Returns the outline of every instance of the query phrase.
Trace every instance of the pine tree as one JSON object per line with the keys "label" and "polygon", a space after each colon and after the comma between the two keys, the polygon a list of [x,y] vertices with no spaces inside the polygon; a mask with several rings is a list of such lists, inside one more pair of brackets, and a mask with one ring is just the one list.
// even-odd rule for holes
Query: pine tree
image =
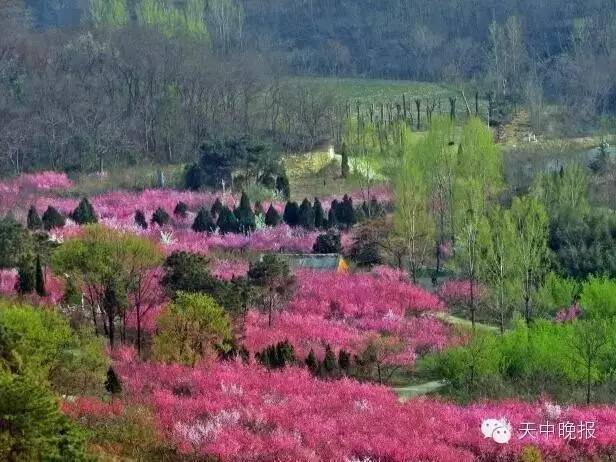
{"label": "pine tree", "polygon": [[239,230],[239,224],[237,219],[233,212],[227,207],[223,206],[218,216],[217,225],[221,233],[237,233]]}
{"label": "pine tree", "polygon": [[153,215],[151,220],[152,224],[156,224],[162,227],[170,223],[170,217],[168,213],[161,207],[158,207],[155,211]]}
{"label": "pine tree", "polygon": [[294,227],[298,225],[299,219],[299,207],[297,203],[293,201],[293,202],[289,201],[286,205],[284,210],[283,217],[284,222],[288,224],[289,226]]}
{"label": "pine tree", "polygon": [[221,198],[216,198],[216,199],[212,206],[210,211],[213,218],[214,216],[216,219],[219,215],[223,207],[223,205],[220,199]]}
{"label": "pine tree", "polygon": [[27,219],[27,228],[32,231],[42,229],[43,225],[41,218],[40,218],[34,205],[31,205],[28,212]]}
{"label": "pine tree", "polygon": [[137,225],[144,229],[148,229],[148,224],[146,220],[145,216],[142,210],[136,210],[134,217],[134,220]]}
{"label": "pine tree", "polygon": [[276,180],[276,190],[287,202],[290,198],[290,186],[289,181],[285,174],[281,174],[283,175],[278,176]]}
{"label": "pine tree", "polygon": [[35,276],[35,291],[39,296],[43,297],[47,295],[45,287],[45,280],[39,255],[38,254],[36,259]]}
{"label": "pine tree", "polygon": [[321,203],[318,198],[315,197],[313,209],[314,217],[314,223],[316,228],[319,229],[325,228],[327,225],[327,220]]}
{"label": "pine tree", "polygon": [[174,215],[181,218],[185,218],[187,215],[188,209],[188,205],[182,201],[179,201],[175,207],[174,211]]}
{"label": "pine tree", "polygon": [[346,179],[349,175],[350,170],[349,163],[349,159],[346,144],[343,143],[341,149],[341,177]]}
{"label": "pine tree", "polygon": [[239,206],[235,208],[234,213],[238,221],[239,231],[243,233],[247,233],[254,230],[256,226],[255,221],[255,216],[252,209],[248,195],[244,192],[242,193]]}
{"label": "pine tree", "polygon": [[340,370],[346,372],[344,373],[348,374],[350,369],[351,359],[350,353],[349,353],[343,349],[339,349],[338,360],[338,365]]}
{"label": "pine tree", "polygon": [[81,225],[92,224],[98,222],[95,212],[92,206],[89,202],[87,198],[83,198],[79,203],[75,210],[71,214],[70,216],[72,220]]}
{"label": "pine tree", "polygon": [[188,167],[185,173],[185,185],[187,189],[195,191],[200,189],[203,185],[203,173],[201,169],[198,164],[193,164]]}
{"label": "pine tree", "polygon": [[66,221],[63,215],[56,209],[52,206],[48,206],[42,217],[42,221],[44,229],[48,231],[57,228],[61,228],[65,225]]}
{"label": "pine tree", "polygon": [[317,359],[313,350],[311,349],[308,355],[305,360],[306,365],[310,371],[313,375],[317,375],[318,374],[319,366]]}
{"label": "pine tree", "polygon": [[330,346],[331,345],[327,345],[325,350],[325,354],[322,365],[324,376],[328,377],[332,377],[336,374],[337,366],[337,361],[334,353]]}
{"label": "pine tree", "polygon": [[338,202],[334,199],[331,204],[331,206],[328,213],[328,223],[327,223],[329,228],[335,228],[339,226],[339,222],[337,216]]}
{"label": "pine tree", "polygon": [[340,212],[340,216],[338,217],[339,221],[348,227],[353,226],[357,221],[353,204],[352,198],[347,195],[343,196],[343,201],[341,207],[339,207]]}
{"label": "pine tree", "polygon": [[216,225],[210,213],[211,212],[204,207],[200,208],[194,221],[192,225],[192,230],[196,232],[206,232],[211,233],[216,229]]}
{"label": "pine tree", "polygon": [[268,226],[276,226],[280,223],[281,219],[280,215],[277,211],[273,206],[274,205],[270,205],[266,213],[265,218],[265,224]]}
{"label": "pine tree", "polygon": [[298,225],[308,230],[313,230],[315,226],[315,217],[313,207],[306,197],[302,202],[299,209],[298,218]]}
{"label": "pine tree", "polygon": [[24,258],[19,264],[18,268],[18,272],[17,279],[15,286],[16,291],[20,294],[28,294],[33,292],[35,288],[35,274],[34,269],[30,261]]}
{"label": "pine tree", "polygon": [[107,375],[105,383],[105,388],[112,396],[121,393],[122,389],[120,380],[112,367],[110,366],[107,372]]}

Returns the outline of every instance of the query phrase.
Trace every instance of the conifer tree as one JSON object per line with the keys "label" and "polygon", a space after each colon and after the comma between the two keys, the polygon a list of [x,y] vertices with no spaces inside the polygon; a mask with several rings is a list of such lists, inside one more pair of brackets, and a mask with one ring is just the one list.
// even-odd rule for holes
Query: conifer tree
{"label": "conifer tree", "polygon": [[203,207],[199,209],[199,210],[192,225],[192,230],[196,232],[206,232],[211,233],[216,229],[216,225],[210,213],[210,211]]}
{"label": "conifer tree", "polygon": [[312,348],[305,360],[306,365],[310,371],[313,375],[317,375],[318,374],[319,366],[317,359],[313,350]]}
{"label": "conifer tree", "polygon": [[221,233],[237,233],[239,229],[239,224],[237,219],[233,212],[227,207],[223,206],[218,216],[217,222],[217,226]]}
{"label": "conifer tree", "polygon": [[79,203],[75,210],[71,214],[70,216],[72,220],[81,225],[97,223],[98,221],[94,210],[92,206],[89,202],[87,198],[83,198]]}
{"label": "conifer tree", "polygon": [[27,228],[32,231],[41,229],[43,226],[43,224],[34,205],[31,205],[28,212],[27,219]]}
{"label": "conifer tree", "polygon": [[181,218],[185,218],[187,215],[188,209],[188,205],[182,201],[179,201],[175,207],[174,211],[174,215]]}
{"label": "conifer tree", "polygon": [[289,181],[285,174],[281,174],[283,175],[278,176],[276,180],[276,190],[287,202],[290,198],[290,186]]}
{"label": "conifer tree", "polygon": [[327,220],[321,203],[318,198],[315,197],[313,209],[314,215],[314,223],[316,228],[321,229],[327,227]]}
{"label": "conifer tree", "polygon": [[66,221],[63,215],[56,209],[52,206],[48,206],[42,217],[42,221],[44,229],[48,231],[57,228],[61,228],[65,225]]}
{"label": "conifer tree", "polygon": [[270,227],[276,226],[280,223],[281,219],[280,215],[277,210],[272,206],[274,205],[270,205],[266,213],[265,218],[265,224],[268,226],[272,226]]}
{"label": "conifer tree", "polygon": [[216,198],[216,199],[212,206],[210,211],[213,218],[214,216],[216,219],[219,215],[223,207],[223,205],[220,199],[221,198]]}
{"label": "conifer tree", "polygon": [[35,278],[34,269],[31,263],[27,258],[23,258],[19,264],[17,270],[18,270],[17,279],[15,286],[16,291],[20,294],[28,294],[33,292],[35,288]]}
{"label": "conifer tree", "polygon": [[284,210],[283,217],[284,222],[288,224],[289,226],[294,227],[298,225],[299,219],[299,207],[297,203],[289,201],[286,205]]}
{"label": "conifer tree", "polygon": [[35,277],[35,290],[38,295],[42,297],[46,296],[45,281],[44,275],[39,254],[36,258]]}
{"label": "conifer tree", "polygon": [[243,233],[247,233],[254,230],[256,226],[255,221],[255,216],[252,209],[248,195],[244,191],[242,193],[239,206],[234,210],[234,214],[237,218],[239,231]]}
{"label": "conifer tree", "polygon": [[112,396],[121,393],[122,389],[121,383],[119,378],[111,366],[108,369],[105,384],[105,388]]}
{"label": "conifer tree", "polygon": [[315,216],[313,207],[306,197],[302,202],[299,209],[298,220],[298,225],[308,230],[314,229],[315,225]]}
{"label": "conifer tree", "polygon": [[148,229],[148,224],[146,220],[145,216],[142,210],[136,210],[134,218],[135,223],[139,226],[144,229]]}
{"label": "conifer tree", "polygon": [[162,226],[161,227],[170,223],[170,217],[168,213],[161,207],[158,207],[155,211],[152,217],[151,222],[160,226]]}

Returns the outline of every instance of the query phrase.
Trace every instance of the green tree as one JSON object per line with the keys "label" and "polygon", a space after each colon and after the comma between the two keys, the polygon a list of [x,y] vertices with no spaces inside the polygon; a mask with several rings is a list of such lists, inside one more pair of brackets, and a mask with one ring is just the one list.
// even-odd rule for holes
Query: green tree
{"label": "green tree", "polygon": [[35,269],[33,266],[30,258],[26,258],[24,257],[18,265],[17,272],[16,290],[19,294],[23,295],[32,293],[35,288]]}
{"label": "green tree", "polygon": [[217,222],[217,226],[221,233],[225,234],[228,233],[237,233],[239,230],[239,223],[234,213],[227,207],[223,206],[218,216]]}
{"label": "green tree", "polygon": [[614,324],[608,325],[605,320],[595,320],[593,321],[577,321],[574,325],[570,345],[572,349],[572,356],[581,369],[586,391],[586,404],[590,404],[592,385],[601,379],[601,356],[605,353],[609,345],[608,340]]}
{"label": "green tree", "polygon": [[154,339],[153,349],[154,355],[158,360],[185,364],[193,366],[201,359],[212,353],[215,345],[219,346],[232,338],[230,321],[223,308],[219,306],[211,296],[204,294],[194,294],[182,292],[178,292],[174,300],[169,307],[160,317],[158,321],[158,331]]}
{"label": "green tree", "polygon": [[315,197],[314,202],[313,210],[314,216],[314,224],[317,229],[322,229],[327,227],[327,219],[323,208],[321,203],[318,198]]}
{"label": "green tree", "polygon": [[515,197],[510,210],[515,237],[515,244],[517,264],[520,270],[522,291],[524,303],[524,315],[526,320],[529,324],[533,318],[532,307],[534,297],[545,276],[548,253],[548,219],[546,211],[543,205],[535,199],[530,197]]}
{"label": "green tree", "polygon": [[298,225],[308,230],[313,230],[315,227],[315,216],[312,205],[306,197],[302,202],[299,208],[298,217]]}
{"label": "green tree", "polygon": [[551,214],[565,208],[573,211],[577,214],[583,214],[589,210],[588,195],[589,183],[588,176],[581,166],[573,164],[566,167],[562,167],[557,172],[552,172],[537,176],[531,188],[531,194],[544,204],[546,208]]}
{"label": "green tree", "polygon": [[318,235],[313,246],[313,252],[319,254],[327,254],[340,253],[342,248],[340,234],[330,229],[327,233]]}
{"label": "green tree", "polygon": [[347,150],[346,144],[344,143],[343,142],[341,149],[341,176],[342,178],[346,178],[348,177],[350,172],[349,161],[349,156]]}
{"label": "green tree", "polygon": [[112,367],[108,368],[105,383],[105,387],[106,391],[112,395],[112,396],[121,393],[122,389],[121,383],[119,378]]}
{"label": "green tree", "polygon": [[28,211],[27,222],[27,228],[32,231],[34,231],[42,229],[43,225],[41,218],[39,216],[35,206],[31,205]]}
{"label": "green tree", "polygon": [[162,207],[158,207],[155,211],[152,216],[151,222],[152,224],[156,224],[161,227],[169,224],[171,220],[170,216],[169,215]]}
{"label": "green tree", "polygon": [[42,216],[42,220],[43,224],[45,230],[49,231],[55,228],[60,228],[64,227],[66,221],[64,216],[56,209],[52,206],[48,206],[48,207]]}
{"label": "green tree", "polygon": [[211,213],[213,217],[218,217],[223,208],[223,205],[219,197],[217,197],[210,210]]}
{"label": "green tree", "polygon": [[126,0],[90,0],[90,16],[94,24],[116,26],[123,26],[129,22],[129,14]]}
{"label": "green tree", "polygon": [[248,195],[244,191],[242,193],[239,206],[233,211],[236,217],[238,222],[238,228],[240,232],[244,233],[248,233],[254,230],[256,226],[255,221],[255,215],[252,209]]}
{"label": "green tree", "polygon": [[286,175],[282,174],[276,178],[276,190],[283,198],[283,199],[288,201],[290,198],[290,184],[288,179]]}
{"label": "green tree", "polygon": [[280,257],[272,254],[265,254],[259,262],[251,263],[247,275],[249,280],[260,289],[259,304],[268,313],[268,325],[271,326],[273,312],[277,309],[281,309],[283,304],[289,299],[292,294],[295,278],[290,271],[288,263]]}
{"label": "green tree", "polygon": [[187,167],[184,175],[185,181],[185,187],[190,190],[196,191],[202,188],[203,184],[203,174],[201,168],[198,164],[193,164]]}
{"label": "green tree", "polygon": [[163,265],[164,275],[162,279],[162,283],[172,296],[175,292],[203,292],[211,295],[215,294],[220,285],[220,280],[211,275],[209,268],[209,259],[203,255],[181,251],[173,253],[167,257]]}
{"label": "green tree", "polygon": [[31,252],[32,244],[31,240],[26,230],[15,220],[9,217],[0,218],[0,268],[14,268],[18,266],[23,259],[29,257]]}
{"label": "green tree", "polygon": [[192,225],[192,230],[196,232],[206,232],[211,233],[216,229],[216,225],[210,213],[210,211],[203,207],[199,209],[199,210]]}
{"label": "green tree", "polygon": [[94,210],[87,198],[83,198],[79,203],[75,210],[70,214],[70,218],[77,223],[81,225],[92,224],[97,223],[97,218]]}
{"label": "green tree", "polygon": [[188,206],[185,202],[181,201],[179,201],[176,205],[174,209],[174,215],[181,218],[185,218],[187,216],[188,210]]}
{"label": "green tree", "polygon": [[45,278],[41,263],[40,255],[37,255],[36,260],[35,270],[34,277],[34,288],[37,294],[42,297],[46,296],[45,282]]}
{"label": "green tree", "polygon": [[580,303],[584,313],[588,317],[592,319],[616,319],[616,281],[605,277],[591,277],[583,283],[580,295]]}
{"label": "green tree", "polygon": [[281,219],[280,215],[277,210],[276,210],[272,204],[270,204],[265,216],[265,224],[268,226],[276,226],[280,223]]}
{"label": "green tree", "polygon": [[147,229],[148,228],[148,224],[146,220],[145,216],[142,210],[136,210],[134,217],[134,219],[135,223],[143,229]]}
{"label": "green tree", "polygon": [[295,202],[287,201],[283,214],[283,219],[285,223],[292,227],[298,226],[299,220],[299,205]]}
{"label": "green tree", "polygon": [[13,375],[0,371],[0,388],[2,392],[0,403],[0,459],[10,462],[16,462],[30,460],[50,460],[83,461],[87,460],[85,453],[85,436],[60,411],[56,400],[50,391],[26,376]]}

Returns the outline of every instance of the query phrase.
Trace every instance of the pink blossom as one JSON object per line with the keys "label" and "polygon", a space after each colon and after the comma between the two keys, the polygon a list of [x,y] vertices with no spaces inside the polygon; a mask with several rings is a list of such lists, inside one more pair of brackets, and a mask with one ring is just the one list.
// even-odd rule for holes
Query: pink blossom
{"label": "pink blossom", "polygon": [[[469,280],[450,280],[443,283],[439,288],[437,294],[448,304],[460,304],[469,302],[471,295],[471,285]],[[488,294],[485,287],[477,283],[473,284],[473,294],[476,300],[479,301]]]}
{"label": "pink blossom", "polygon": [[244,277],[248,271],[249,267],[248,261],[244,260],[231,261],[229,260],[216,260],[210,264],[212,274],[217,277],[224,280],[230,280],[236,277]]}
{"label": "pink blossom", "polygon": [[555,317],[556,321],[564,323],[565,322],[572,321],[576,319],[581,315],[582,311],[578,304],[574,304],[568,308],[559,310]]}

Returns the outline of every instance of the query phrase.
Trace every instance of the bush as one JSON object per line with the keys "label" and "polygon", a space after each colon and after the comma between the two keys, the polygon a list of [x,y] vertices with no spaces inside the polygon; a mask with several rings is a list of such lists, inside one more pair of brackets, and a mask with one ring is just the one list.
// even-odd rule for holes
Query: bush
{"label": "bush", "polygon": [[535,303],[539,310],[550,315],[554,315],[559,310],[570,307],[576,300],[579,294],[580,289],[579,285],[575,280],[568,278],[563,278],[552,272],[547,275],[537,293]]}
{"label": "bush", "polygon": [[192,230],[196,232],[206,232],[211,233],[216,229],[216,225],[209,211],[205,208],[201,208],[198,212],[192,225]]}
{"label": "bush", "polygon": [[201,169],[198,164],[191,164],[186,170],[184,176],[185,187],[190,190],[196,191],[200,189],[203,185],[203,174]]}
{"label": "bush", "polygon": [[313,252],[320,254],[327,254],[340,253],[341,249],[341,240],[340,235],[336,232],[332,231],[328,231],[327,233],[317,236],[316,242],[313,247]]}
{"label": "bush", "polygon": [[209,269],[209,262],[208,258],[200,254],[189,253],[181,251],[173,253],[166,258],[163,267],[165,273],[161,282],[171,295],[178,291],[193,292],[215,293],[221,283],[218,279],[211,275]]}
{"label": "bush", "polygon": [[280,342],[275,345],[270,345],[262,351],[255,354],[255,357],[259,363],[270,369],[281,369],[288,365],[292,365],[296,363],[296,360],[293,346],[286,340],[284,342]]}
{"label": "bush", "polygon": [[75,210],[70,215],[71,219],[80,225],[93,224],[98,222],[95,212],[92,206],[89,202],[87,198],[83,198],[79,203]]}
{"label": "bush", "polygon": [[56,228],[61,228],[65,226],[66,221],[63,215],[56,209],[52,206],[48,206],[42,217],[43,226],[45,230],[49,231]]}
{"label": "bush", "polygon": [[290,186],[288,178],[284,174],[277,177],[276,182],[276,189],[277,193],[281,195],[287,202],[290,198]]}
{"label": "bush", "polygon": [[583,313],[586,317],[598,319],[610,319],[616,317],[616,280],[609,279],[605,277],[591,277],[583,284],[580,297],[580,303]]}
{"label": "bush", "polygon": [[156,224],[161,227],[166,225],[170,223],[170,216],[163,208],[159,207],[155,210],[151,220],[152,224]]}
{"label": "bush", "polygon": [[214,217],[218,217],[223,208],[223,205],[220,199],[220,198],[217,197],[210,210],[212,216]]}
{"label": "bush", "polygon": [[255,216],[251,206],[249,197],[244,191],[242,193],[239,206],[234,210],[234,215],[236,216],[238,223],[238,230],[243,233],[248,233],[254,230],[256,225],[255,222]]}

